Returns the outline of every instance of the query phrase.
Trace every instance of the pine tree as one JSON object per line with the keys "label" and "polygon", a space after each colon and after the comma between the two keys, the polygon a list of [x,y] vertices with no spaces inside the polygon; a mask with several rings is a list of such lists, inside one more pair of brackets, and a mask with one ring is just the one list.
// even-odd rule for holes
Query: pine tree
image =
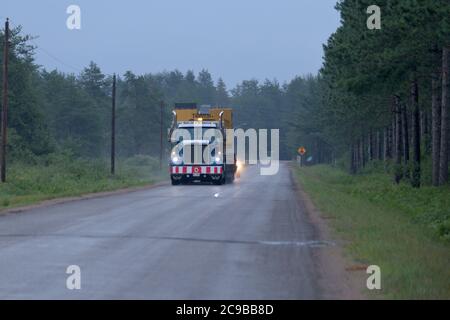
{"label": "pine tree", "polygon": [[216,89],[216,93],[215,104],[222,107],[229,106],[230,102],[230,97],[226,87],[226,85],[222,78],[219,78],[217,82]]}

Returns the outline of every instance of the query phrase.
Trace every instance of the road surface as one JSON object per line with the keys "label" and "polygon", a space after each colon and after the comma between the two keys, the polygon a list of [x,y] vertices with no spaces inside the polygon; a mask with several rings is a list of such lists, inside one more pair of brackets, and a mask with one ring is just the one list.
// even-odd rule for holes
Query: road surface
{"label": "road surface", "polygon": [[[151,189],[37,208],[22,212],[0,215],[0,299],[313,299],[323,297],[313,252],[328,244],[319,239],[299,200],[287,164],[283,162],[277,176],[260,176],[258,167],[248,167],[237,182],[223,186],[201,185],[179,186],[162,185]],[[81,290],[68,290],[66,285],[68,265],[78,265],[81,270]]]}

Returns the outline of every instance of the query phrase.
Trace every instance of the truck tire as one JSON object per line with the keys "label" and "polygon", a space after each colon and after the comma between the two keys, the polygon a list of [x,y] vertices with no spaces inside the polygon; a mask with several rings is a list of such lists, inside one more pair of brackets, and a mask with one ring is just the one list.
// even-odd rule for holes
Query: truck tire
{"label": "truck tire", "polygon": [[172,178],[171,183],[173,186],[180,185],[180,181],[179,180],[175,180],[173,179]]}

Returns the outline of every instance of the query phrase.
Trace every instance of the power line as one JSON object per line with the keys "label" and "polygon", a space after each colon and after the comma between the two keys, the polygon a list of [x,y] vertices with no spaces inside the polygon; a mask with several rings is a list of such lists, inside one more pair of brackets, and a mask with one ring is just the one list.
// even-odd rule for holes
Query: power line
{"label": "power line", "polygon": [[[36,49],[39,50],[44,53],[52,59],[62,65],[69,68],[78,73],[82,73],[82,69],[78,67],[76,67],[66,62],[60,58],[53,54],[51,52],[35,42],[31,37],[29,40],[32,44],[34,44]],[[10,24],[14,27],[18,27],[19,26],[14,24],[10,18],[9,20]],[[0,18],[4,18],[1,15]]]}
{"label": "power line", "polygon": [[35,48],[43,52],[51,58],[57,62],[77,72],[77,73],[81,73],[83,71],[79,68],[75,67],[72,65],[65,62],[61,59],[51,53],[47,50],[41,46],[40,46],[33,40],[29,40],[37,47]]}

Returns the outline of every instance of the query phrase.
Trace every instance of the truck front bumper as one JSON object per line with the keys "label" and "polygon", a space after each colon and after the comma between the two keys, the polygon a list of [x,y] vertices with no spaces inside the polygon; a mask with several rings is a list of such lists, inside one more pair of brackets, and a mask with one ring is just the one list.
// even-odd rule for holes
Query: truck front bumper
{"label": "truck front bumper", "polygon": [[203,181],[216,181],[222,178],[224,173],[223,166],[196,165],[191,165],[189,166],[171,166],[170,168],[171,178],[175,180],[194,181],[198,180]]}

